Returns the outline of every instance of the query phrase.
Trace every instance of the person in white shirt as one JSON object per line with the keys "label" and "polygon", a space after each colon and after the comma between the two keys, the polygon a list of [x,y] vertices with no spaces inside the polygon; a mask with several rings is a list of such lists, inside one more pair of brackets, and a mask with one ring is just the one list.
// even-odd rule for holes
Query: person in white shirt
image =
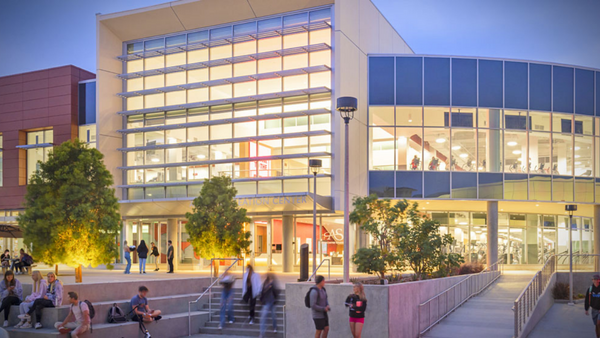
{"label": "person in white shirt", "polygon": [[72,338],[77,338],[89,329],[91,322],[89,315],[89,308],[86,303],[78,300],[78,296],[76,292],[68,292],[70,307],[70,312],[63,322],[56,322],[55,327],[62,333],[66,333],[68,329],[75,329],[70,332]]}

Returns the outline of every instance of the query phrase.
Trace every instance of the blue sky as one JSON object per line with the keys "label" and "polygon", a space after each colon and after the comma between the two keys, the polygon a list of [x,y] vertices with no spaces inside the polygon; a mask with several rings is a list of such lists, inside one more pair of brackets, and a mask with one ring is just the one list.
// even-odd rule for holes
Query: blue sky
{"label": "blue sky", "polygon": [[[500,57],[554,62],[600,68],[600,0],[594,0],[417,0],[372,0],[416,53],[454,55]],[[0,1],[0,76],[71,64],[95,72],[95,14],[116,12],[166,2],[162,0],[52,0],[20,0],[16,1]]]}

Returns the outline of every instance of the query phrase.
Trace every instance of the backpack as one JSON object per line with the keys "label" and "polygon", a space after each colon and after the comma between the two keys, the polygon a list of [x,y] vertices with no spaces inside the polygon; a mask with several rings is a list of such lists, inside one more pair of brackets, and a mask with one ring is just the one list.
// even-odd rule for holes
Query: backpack
{"label": "backpack", "polygon": [[23,260],[26,264],[31,265],[33,264],[33,258],[29,255],[25,255],[23,258]]}
{"label": "backpack", "polygon": [[[305,299],[305,305],[307,308],[311,308],[310,301],[310,294],[313,289],[319,289],[316,287],[311,287],[307,293],[306,292]],[[318,293],[317,291],[317,302],[318,302],[320,295],[319,291]],[[325,288],[322,289],[325,291]]]}
{"label": "backpack", "polygon": [[[84,300],[83,302],[88,306],[90,321],[90,333],[93,333],[92,319],[95,317],[95,310],[92,304],[89,300]],[[78,304],[80,311],[83,315],[83,312],[81,308],[81,302],[82,304],[81,300]]]}
{"label": "backpack", "polygon": [[122,323],[127,321],[127,319],[123,311],[115,302],[110,309],[109,309],[107,321],[109,323]]}

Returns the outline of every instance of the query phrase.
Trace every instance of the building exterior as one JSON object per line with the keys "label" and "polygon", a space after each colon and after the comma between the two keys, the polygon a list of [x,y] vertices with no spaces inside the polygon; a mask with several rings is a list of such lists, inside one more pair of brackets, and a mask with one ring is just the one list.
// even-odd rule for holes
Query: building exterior
{"label": "building exterior", "polygon": [[[65,66],[26,73],[0,77],[0,224],[16,225],[16,218],[23,208],[22,204],[28,179],[38,168],[39,161],[45,161],[53,146],[78,137],[79,127],[79,107],[78,88],[81,82],[94,82],[95,74],[73,66]],[[20,239],[3,239],[2,248],[15,249],[20,246]],[[90,124],[95,117],[93,104],[90,111]]]}
{"label": "building exterior", "polygon": [[455,236],[454,251],[463,253],[468,260],[489,261],[489,257],[503,259],[510,264],[542,264],[552,254],[568,253],[569,218],[564,209],[564,204],[578,204],[578,210],[572,222],[573,253],[598,253],[599,236],[598,219],[600,197],[600,70],[536,62],[495,59],[435,56],[373,55],[369,60],[369,192],[385,198],[404,198],[418,200],[422,210],[441,223],[442,231]]}
{"label": "building exterior", "polygon": [[[332,104],[338,96],[352,95],[360,98],[361,108],[351,127],[353,163],[367,163],[366,131],[367,109],[367,53],[413,53],[370,1],[364,0],[351,4],[329,0],[299,1],[209,1],[176,2],[120,13],[97,16],[98,46],[98,147],[106,156],[107,164],[115,177],[124,221],[122,238],[137,244],[141,239],[157,242],[165,260],[168,238],[176,244],[176,260],[182,269],[206,266],[194,253],[187,240],[185,213],[191,210],[191,200],[198,195],[203,179],[221,175],[229,175],[238,191],[239,204],[247,210],[253,221],[247,226],[253,235],[253,259],[256,265],[290,272],[297,263],[300,244],[312,242],[312,200],[316,197],[321,233],[320,247],[323,256],[332,257],[333,266],[341,266],[343,249],[342,174],[340,160],[343,125]],[[362,195],[367,189],[367,170],[356,164],[351,171],[352,195]],[[322,159],[323,167],[317,176],[317,192],[313,194],[308,159]]]}
{"label": "building exterior", "polygon": [[[300,244],[312,244],[312,202],[317,199],[319,260],[329,257],[334,268],[341,267],[344,236],[349,236],[351,252],[369,241],[353,224],[349,234],[343,233],[343,121],[335,111],[335,100],[342,95],[358,97],[359,109],[350,124],[350,196],[364,196],[373,192],[382,198],[413,200],[455,238],[452,250],[464,254],[467,261],[495,261],[500,258],[515,266],[542,263],[550,254],[568,251],[568,218],[563,210],[566,203],[579,204],[572,227],[574,251],[583,253],[600,252],[600,142],[600,70],[539,62],[494,59],[416,55],[369,0],[349,1],[317,0],[310,1],[206,0],[176,2],[124,12],[97,16],[97,64],[96,143],[113,175],[123,218],[122,240],[156,242],[166,263],[167,239],[174,241],[178,267],[193,270],[209,264],[195,256],[187,238],[185,213],[191,210],[191,200],[197,196],[205,179],[222,175],[230,176],[238,192],[238,201],[253,219],[246,227],[253,234],[252,261],[258,266],[288,272],[297,267]],[[313,192],[308,159],[322,159],[323,166],[317,176],[317,192]]]}

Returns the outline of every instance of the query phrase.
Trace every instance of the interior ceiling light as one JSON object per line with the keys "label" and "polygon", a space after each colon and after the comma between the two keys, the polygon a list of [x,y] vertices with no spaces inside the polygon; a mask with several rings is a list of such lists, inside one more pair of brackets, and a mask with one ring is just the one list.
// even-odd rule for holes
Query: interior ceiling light
{"label": "interior ceiling light", "polygon": [[461,146],[459,145],[454,145],[456,146],[452,146],[452,150],[457,150],[461,149]]}
{"label": "interior ceiling light", "polygon": [[446,139],[444,138],[437,138],[436,141],[436,143],[445,143],[446,141]]}
{"label": "interior ceiling light", "polygon": [[580,158],[582,156],[578,155],[575,155],[575,158]]}
{"label": "interior ceiling light", "polygon": [[151,161],[154,162],[159,162],[159,159],[157,158],[152,158]]}
{"label": "interior ceiling light", "polygon": [[515,150],[511,152],[516,155],[520,155],[522,152],[519,150]]}
{"label": "interior ceiling light", "polygon": [[581,165],[581,162],[580,161],[576,161],[575,164],[576,165]]}
{"label": "interior ceiling light", "polygon": [[506,144],[509,146],[516,146],[517,144],[517,142],[515,141],[510,141]]}
{"label": "interior ceiling light", "polygon": [[461,158],[466,158],[469,156],[467,155],[469,154],[463,153],[459,155]]}
{"label": "interior ceiling light", "polygon": [[576,146],[575,149],[577,151],[581,149],[579,146]]}

